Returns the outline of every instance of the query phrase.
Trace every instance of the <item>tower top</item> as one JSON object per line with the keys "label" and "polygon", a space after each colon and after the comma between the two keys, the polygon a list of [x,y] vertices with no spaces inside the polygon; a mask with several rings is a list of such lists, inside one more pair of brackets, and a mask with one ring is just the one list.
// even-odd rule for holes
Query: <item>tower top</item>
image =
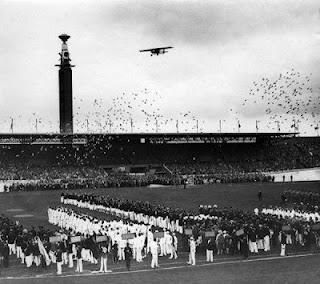
{"label": "tower top", "polygon": [[66,43],[66,42],[70,37],[70,36],[66,34],[62,34],[58,37],[64,42],[62,43]]}

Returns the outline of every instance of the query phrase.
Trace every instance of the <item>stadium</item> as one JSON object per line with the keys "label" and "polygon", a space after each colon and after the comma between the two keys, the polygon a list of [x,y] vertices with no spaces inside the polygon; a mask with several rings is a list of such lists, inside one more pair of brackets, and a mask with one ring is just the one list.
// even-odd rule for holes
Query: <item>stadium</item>
{"label": "stadium", "polygon": [[[36,133],[15,131],[14,118],[10,118],[10,133],[0,132],[0,283],[9,283],[118,283],[319,283],[320,221],[320,138],[318,134],[319,95],[310,82],[311,75],[304,75],[294,69],[282,74],[275,81],[262,77],[261,82],[254,81],[253,86],[240,103],[245,113],[249,101],[256,103],[259,99],[262,106],[254,106],[251,115],[266,106],[262,113],[278,127],[269,129],[259,128],[261,116],[254,114],[255,132],[243,131],[238,112],[235,118],[238,127],[231,131],[222,131],[221,123],[227,120],[219,120],[219,131],[205,131],[199,127],[199,118],[184,109],[180,118],[164,117],[160,112],[150,111],[154,105],[158,106],[152,94],[143,89],[147,99],[139,92],[114,98],[105,112],[95,97],[94,104],[99,110],[93,111],[97,125],[106,125],[98,131],[89,132],[89,120],[87,116],[80,117],[79,106],[75,103],[73,69],[67,43],[70,35],[60,34],[61,46],[58,69],[59,131],[38,133],[39,121],[36,117]],[[150,52],[159,72],[168,61],[161,59],[174,51],[169,47],[144,49],[139,52]],[[141,131],[138,119],[129,110],[138,101],[145,106],[141,111],[146,125],[155,123],[154,131]],[[303,122],[311,127],[312,135],[305,135],[304,128],[297,125]],[[83,119],[86,131],[79,131],[79,117]],[[230,101],[227,107],[231,113],[237,104]],[[184,132],[181,125],[195,124]],[[176,131],[169,131],[169,122],[175,125]],[[183,85],[192,86],[186,79]],[[90,60],[94,61],[94,55],[90,52]],[[166,111],[172,107],[170,102],[166,107]],[[83,79],[84,90],[88,86]],[[155,76],[159,82],[164,78]]]}

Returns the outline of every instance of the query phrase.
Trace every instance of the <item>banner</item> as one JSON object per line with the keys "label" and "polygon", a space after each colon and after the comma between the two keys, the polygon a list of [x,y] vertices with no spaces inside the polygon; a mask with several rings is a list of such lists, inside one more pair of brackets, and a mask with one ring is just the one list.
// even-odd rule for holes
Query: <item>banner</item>
{"label": "banner", "polygon": [[206,239],[207,238],[211,237],[215,237],[215,232],[213,231],[206,231],[205,234]]}
{"label": "banner", "polygon": [[314,231],[320,231],[320,223],[318,223],[314,225],[312,227],[313,232]]}
{"label": "banner", "polygon": [[106,241],[108,241],[108,236],[107,235],[104,235],[100,236],[96,236],[96,242],[98,243]]}
{"label": "banner", "polygon": [[282,231],[287,232],[291,230],[291,229],[290,225],[285,225],[283,226],[282,227]]}
{"label": "banner", "polygon": [[49,241],[50,243],[54,243],[61,242],[61,236],[51,236],[50,238],[49,236]]}
{"label": "banner", "polygon": [[82,236],[72,236],[74,237],[70,237],[70,243],[74,244],[72,243],[78,243],[82,241]]}
{"label": "banner", "polygon": [[39,250],[42,256],[43,255],[44,257],[46,262],[46,266],[49,266],[51,262],[50,258],[46,250],[43,245],[43,244],[39,237],[38,236],[37,241]]}
{"label": "banner", "polygon": [[125,234],[122,234],[122,240],[127,240],[132,239],[136,237],[136,234],[134,233],[129,233]]}
{"label": "banner", "polygon": [[164,232],[154,232],[153,234],[154,238],[163,238],[164,236]]}
{"label": "banner", "polygon": [[244,231],[245,230],[241,229],[237,231],[236,232],[236,236],[239,236],[237,237],[244,235]]}

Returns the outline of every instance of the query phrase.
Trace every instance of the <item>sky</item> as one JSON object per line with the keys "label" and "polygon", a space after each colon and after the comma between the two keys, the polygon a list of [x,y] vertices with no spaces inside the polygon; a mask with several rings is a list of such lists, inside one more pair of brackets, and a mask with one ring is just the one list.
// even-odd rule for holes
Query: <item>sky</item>
{"label": "sky", "polygon": [[[10,132],[13,119],[13,133],[38,132],[59,132],[58,66],[60,46],[59,34],[66,33],[71,36],[68,43],[73,69],[74,132],[202,132],[269,132],[298,130],[303,135],[317,135],[317,126],[320,122],[320,2],[315,0],[250,0],[184,1],[180,0],[76,1],[12,1],[0,0],[0,133]],[[138,50],[163,46],[174,46],[165,55],[151,56]]]}

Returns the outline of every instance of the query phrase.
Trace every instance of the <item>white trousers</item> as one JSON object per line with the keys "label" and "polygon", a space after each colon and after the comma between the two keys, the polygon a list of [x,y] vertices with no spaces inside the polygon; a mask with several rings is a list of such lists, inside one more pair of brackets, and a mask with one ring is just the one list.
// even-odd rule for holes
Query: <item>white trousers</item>
{"label": "white trousers", "polygon": [[21,258],[22,254],[22,251],[21,246],[17,246],[16,248],[17,258]]}
{"label": "white trousers", "polygon": [[9,255],[15,254],[16,252],[16,248],[15,244],[8,244],[9,250]]}
{"label": "white trousers", "polygon": [[137,262],[141,262],[142,260],[142,248],[141,247],[137,247],[136,252],[136,260]]}
{"label": "white trousers", "polygon": [[158,263],[158,254],[152,254],[151,267],[152,268],[158,267],[159,266]]}
{"label": "white trousers", "polygon": [[77,263],[76,272],[81,272],[79,273],[83,272],[83,263],[82,259],[77,259]]}
{"label": "white trousers", "polygon": [[251,242],[249,239],[249,249],[251,253],[258,253],[258,249],[257,244],[256,242]]}
{"label": "white trousers", "polygon": [[196,265],[195,254],[195,252],[190,252],[189,255],[189,260],[188,264],[195,265]]}
{"label": "white trousers", "polygon": [[31,267],[33,262],[33,255],[32,254],[25,257],[26,266],[28,267]]}
{"label": "white trousers", "polygon": [[206,253],[206,261],[209,262],[213,262],[213,250],[208,250],[207,248]]}
{"label": "white trousers", "polygon": [[41,260],[40,256],[34,256],[34,264],[35,262],[36,266],[40,266],[41,262]]}
{"label": "white trousers", "polygon": [[266,235],[264,238],[264,250],[265,252],[270,251],[270,239],[269,235]]}
{"label": "white trousers", "polygon": [[62,274],[62,262],[57,262],[57,274],[60,275]]}
{"label": "white trousers", "polygon": [[105,258],[101,257],[101,259],[100,272],[107,272],[107,258]]}
{"label": "white trousers", "polygon": [[62,255],[62,260],[63,264],[67,264],[68,262],[68,253],[67,252],[63,252]]}
{"label": "white trousers", "polygon": [[68,256],[69,260],[68,259],[69,264],[68,267],[71,268],[75,267],[74,266],[73,261],[73,254],[71,253],[70,252]]}
{"label": "white trousers", "polygon": [[281,251],[280,256],[285,256],[286,246],[285,244],[281,244]]}
{"label": "white trousers", "polygon": [[257,241],[257,245],[258,249],[263,250],[264,250],[264,244],[263,239],[258,239]]}

